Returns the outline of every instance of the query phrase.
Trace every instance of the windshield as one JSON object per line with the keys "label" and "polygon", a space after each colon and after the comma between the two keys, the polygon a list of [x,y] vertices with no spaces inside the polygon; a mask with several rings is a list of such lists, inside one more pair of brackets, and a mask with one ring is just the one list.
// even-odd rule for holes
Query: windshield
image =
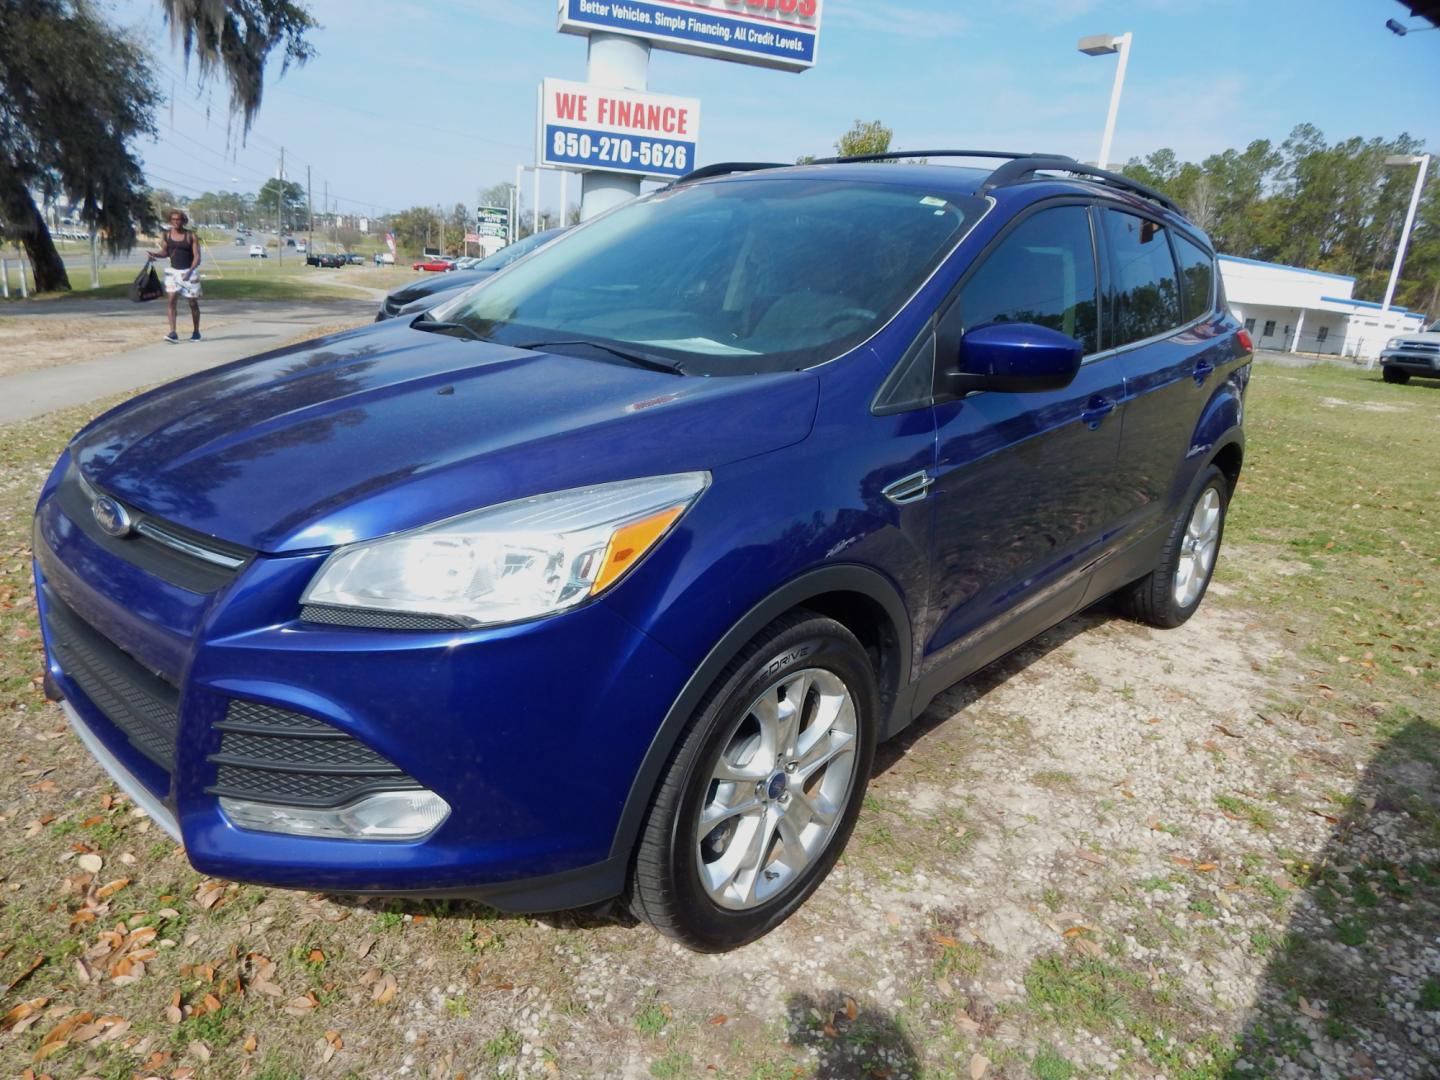
{"label": "windshield", "polygon": [[566,231],[558,228],[545,230],[509,244],[494,254],[473,263],[473,269],[497,271],[515,261],[535,248],[540,246]]}
{"label": "windshield", "polygon": [[1428,328],[1428,332],[1435,332],[1440,333],[1440,320],[1438,320]]}
{"label": "windshield", "polygon": [[790,177],[704,184],[668,189],[615,210],[446,305],[435,317],[462,322],[488,339],[516,346],[566,338],[611,342],[681,361],[686,372],[721,375],[802,368],[831,358],[877,331],[913,293],[983,211],[983,199],[948,197],[880,182]]}

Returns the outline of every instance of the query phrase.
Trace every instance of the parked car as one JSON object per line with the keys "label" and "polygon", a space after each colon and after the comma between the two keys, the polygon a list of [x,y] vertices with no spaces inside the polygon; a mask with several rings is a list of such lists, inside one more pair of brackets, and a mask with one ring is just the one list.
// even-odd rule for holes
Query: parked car
{"label": "parked car", "polygon": [[447,272],[455,269],[454,260],[445,256],[430,256],[412,263],[412,270],[432,272]]}
{"label": "parked car", "polygon": [[1440,319],[1421,332],[1401,335],[1390,339],[1381,354],[1382,375],[1385,382],[1405,384],[1413,375],[1428,378],[1440,378]]}
{"label": "parked car", "polygon": [[248,250],[248,254],[250,258],[268,258],[268,254],[264,245],[258,244],[251,244]]}
{"label": "parked car", "polygon": [[352,252],[345,254],[344,258],[346,265],[364,265],[365,261],[364,255]]}
{"label": "parked car", "polygon": [[567,909],[623,894],[637,915],[696,950],[723,950],[759,937],[793,913],[833,867],[861,810],[877,742],[905,729],[941,690],[1109,593],[1149,625],[1172,628],[1191,618],[1206,594],[1243,456],[1242,414],[1252,347],[1221,296],[1212,245],[1165,197],[1114,173],[1050,156],[1007,159],[993,169],[836,161],[789,167],[711,166],[613,211],[414,320],[391,320],[194,375],[126,402],[83,428],[61,455],[39,498],[33,545],[48,687],[91,752],[202,874],[330,893],[468,895],[505,910]]}
{"label": "parked car", "polygon": [[567,230],[562,227],[539,232],[510,244],[468,269],[460,269],[439,277],[430,277],[399,287],[388,294],[382,302],[376,316],[376,322],[403,315],[415,315],[492,275],[530,252],[556,238]]}
{"label": "parked car", "polygon": [[339,253],[324,253],[310,252],[306,258],[306,264],[310,266],[329,268],[338,268],[346,264],[346,256]]}

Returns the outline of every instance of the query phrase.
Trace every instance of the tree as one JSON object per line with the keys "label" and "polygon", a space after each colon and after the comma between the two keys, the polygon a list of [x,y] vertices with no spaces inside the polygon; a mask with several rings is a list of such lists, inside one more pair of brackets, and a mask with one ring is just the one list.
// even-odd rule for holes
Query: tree
{"label": "tree", "polygon": [[104,23],[88,0],[0,0],[0,231],[27,249],[39,291],[69,290],[69,279],[32,193],[47,199],[62,190],[78,208],[78,217],[99,232],[106,251],[117,253],[134,246],[137,224],[148,230],[156,222],[141,166],[129,147],[138,136],[152,134],[155,102],[145,49],[128,35]]}
{"label": "tree", "polygon": [[261,217],[275,220],[278,213],[280,227],[292,231],[302,228],[308,220],[306,189],[295,181],[282,181],[278,178],[272,178],[265,183],[255,196],[255,209]]}
{"label": "tree", "polygon": [[869,154],[884,153],[889,151],[894,132],[877,120],[871,121],[862,121],[857,119],[850,130],[841,136],[834,146],[839,156],[853,156]]}
{"label": "tree", "polygon": [[223,77],[230,87],[232,113],[242,116],[244,132],[248,133],[262,101],[265,63],[273,50],[283,46],[282,74],[293,64],[303,64],[314,56],[314,50],[305,39],[306,32],[318,26],[305,7],[291,0],[159,0],[174,40],[180,45],[187,65],[193,56],[197,63],[201,84],[218,74]]}

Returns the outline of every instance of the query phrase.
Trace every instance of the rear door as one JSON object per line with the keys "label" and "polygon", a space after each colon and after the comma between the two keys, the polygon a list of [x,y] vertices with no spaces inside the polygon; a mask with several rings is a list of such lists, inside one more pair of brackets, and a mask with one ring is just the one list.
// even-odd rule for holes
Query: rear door
{"label": "rear door", "polygon": [[1195,242],[1146,215],[1107,207],[1100,212],[1105,286],[1111,338],[1124,378],[1124,419],[1117,471],[1123,503],[1121,519],[1121,540],[1142,538],[1168,524],[1194,470],[1186,468],[1192,437],[1203,408],[1221,380],[1216,370],[1224,364],[1229,345],[1224,320],[1215,315],[1216,276],[1212,256]]}
{"label": "rear door", "polygon": [[[987,391],[935,405],[937,449],[931,607],[926,631],[927,669],[943,678],[958,677],[1061,620],[1078,606],[1093,548],[1114,512],[1113,470],[1121,431],[1117,407],[1123,388],[1118,363],[1100,353],[1097,272],[1089,207],[1082,201],[1043,204],[1020,219],[994,243],[961,285],[955,303],[942,314],[939,339],[948,353],[968,329],[1000,321],[1038,323],[1080,340],[1087,357],[1072,385],[1060,390],[1024,393]],[[938,362],[953,367],[955,357],[942,354]]]}

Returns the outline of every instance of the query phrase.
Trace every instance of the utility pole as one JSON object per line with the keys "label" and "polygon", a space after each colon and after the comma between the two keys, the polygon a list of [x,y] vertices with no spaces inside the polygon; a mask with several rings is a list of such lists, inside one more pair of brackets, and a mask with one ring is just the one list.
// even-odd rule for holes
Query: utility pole
{"label": "utility pole", "polygon": [[283,266],[284,236],[283,208],[285,192],[284,165],[284,149],[282,145],[280,152],[279,180],[277,194],[277,262]]}
{"label": "utility pole", "polygon": [[308,219],[307,242],[307,255],[313,255],[313,228],[314,224],[313,205],[313,186],[311,178],[311,166],[307,164],[307,213]]}
{"label": "utility pole", "polygon": [[[324,182],[324,193],[322,199],[322,213],[328,216],[330,209],[328,190],[328,177]],[[327,242],[333,251],[333,228],[327,230]]]}

